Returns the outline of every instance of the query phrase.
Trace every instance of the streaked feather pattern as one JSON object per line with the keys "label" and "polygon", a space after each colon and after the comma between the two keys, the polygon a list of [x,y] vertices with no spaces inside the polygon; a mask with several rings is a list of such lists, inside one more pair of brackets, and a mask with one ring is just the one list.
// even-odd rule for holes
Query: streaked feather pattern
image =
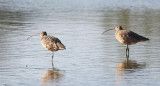
{"label": "streaked feather pattern", "polygon": [[41,38],[41,43],[43,46],[45,48],[50,51],[56,51],[66,49],[65,47],[59,39],[53,36],[46,35],[42,35]]}

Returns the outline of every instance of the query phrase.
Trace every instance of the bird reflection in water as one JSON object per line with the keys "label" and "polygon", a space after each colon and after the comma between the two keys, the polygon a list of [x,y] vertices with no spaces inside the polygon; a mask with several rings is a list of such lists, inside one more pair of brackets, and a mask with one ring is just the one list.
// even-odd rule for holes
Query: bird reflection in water
{"label": "bird reflection in water", "polygon": [[[64,73],[63,75],[64,71],[57,69],[53,67],[48,69],[47,69],[45,73],[42,74],[42,79],[41,77],[42,81],[42,86],[45,86],[45,84],[50,83],[58,82],[61,81],[64,75]],[[53,66],[53,63],[52,64]]]}
{"label": "bird reflection in water", "polygon": [[118,84],[121,83],[124,78],[122,77],[125,76],[123,77],[127,76],[128,73],[133,73],[139,70],[140,69],[142,69],[146,67],[146,63],[138,63],[134,60],[130,60],[128,59],[116,65],[116,81]]}

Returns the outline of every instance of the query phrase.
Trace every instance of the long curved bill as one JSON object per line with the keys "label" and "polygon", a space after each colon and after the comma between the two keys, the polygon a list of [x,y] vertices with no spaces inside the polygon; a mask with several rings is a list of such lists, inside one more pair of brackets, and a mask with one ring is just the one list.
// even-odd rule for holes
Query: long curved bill
{"label": "long curved bill", "polygon": [[33,36],[41,35],[39,34],[35,34],[37,35],[32,35],[27,38],[28,41],[29,39],[30,38]]}
{"label": "long curved bill", "polygon": [[112,29],[110,29],[103,32],[102,35],[106,32],[112,30],[114,30],[114,28]]}

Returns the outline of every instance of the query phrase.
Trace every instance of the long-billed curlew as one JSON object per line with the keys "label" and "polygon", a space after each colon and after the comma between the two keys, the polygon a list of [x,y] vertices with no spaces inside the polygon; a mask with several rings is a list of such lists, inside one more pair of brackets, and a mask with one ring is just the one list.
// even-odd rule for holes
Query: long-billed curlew
{"label": "long-billed curlew", "polygon": [[[39,34],[36,34],[41,36],[41,40],[40,40],[43,47],[48,50],[51,51],[52,51],[52,61],[53,63],[54,51],[63,50],[67,48],[61,43],[61,41],[59,39],[53,36],[47,35],[48,34],[44,31]],[[27,40],[31,37],[36,35],[31,35],[33,36],[30,36]]]}
{"label": "long-billed curlew", "polygon": [[126,52],[126,57],[129,58],[129,50],[128,45],[136,44],[137,42],[148,41],[149,39],[138,34],[132,31],[128,30],[125,30],[121,27],[123,26],[116,26],[115,28],[104,31],[102,34],[103,34],[108,31],[110,30],[114,30],[115,29],[116,31],[115,36],[118,41],[123,44],[126,44],[127,45]]}

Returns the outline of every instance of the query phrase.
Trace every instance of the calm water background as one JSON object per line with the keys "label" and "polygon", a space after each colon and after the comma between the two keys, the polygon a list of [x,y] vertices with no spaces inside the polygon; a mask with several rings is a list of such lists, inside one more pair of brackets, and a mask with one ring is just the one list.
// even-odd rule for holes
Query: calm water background
{"label": "calm water background", "polygon": [[[87,0],[0,0],[0,86],[112,86],[156,86],[160,85],[160,24],[160,9],[159,0],[91,0],[93,1]],[[151,39],[147,42],[138,43],[135,45],[130,46],[130,59],[127,64],[125,60],[125,52],[126,46],[121,44],[115,39],[114,35],[115,31],[110,31],[103,35],[101,35],[102,32],[108,29],[115,27],[117,25],[122,25],[126,29],[131,30]],[[33,37],[28,40],[26,40],[30,35],[39,33],[42,31],[47,31],[49,35],[53,35],[59,38],[66,46],[66,50],[56,52],[54,59],[54,68],[52,68],[51,59],[51,53],[43,48],[40,43],[40,37],[38,36]]]}

